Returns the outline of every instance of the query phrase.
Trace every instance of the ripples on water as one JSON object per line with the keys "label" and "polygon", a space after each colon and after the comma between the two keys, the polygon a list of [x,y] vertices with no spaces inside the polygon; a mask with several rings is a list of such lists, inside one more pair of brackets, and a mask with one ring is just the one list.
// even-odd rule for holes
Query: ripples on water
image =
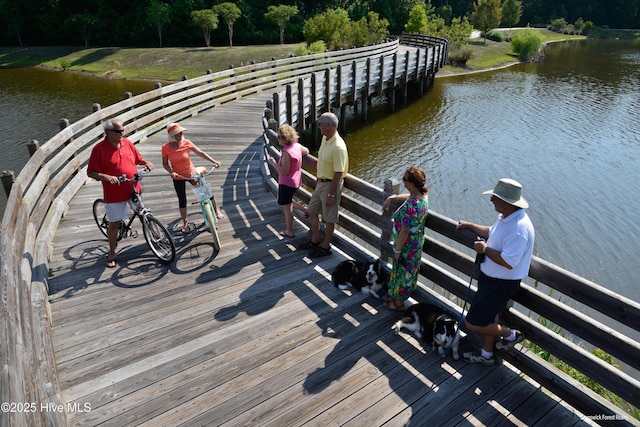
{"label": "ripples on water", "polygon": [[401,177],[404,167],[415,163],[427,170],[430,186],[430,208],[453,219],[465,219],[491,224],[497,215],[487,197],[480,195],[502,177],[512,177],[523,183],[523,193],[531,205],[529,212],[537,230],[536,255],[636,300],[640,299],[636,275],[640,273],[640,226],[635,218],[640,208],[638,167],[640,131],[637,95],[640,91],[640,49],[637,45],[622,51],[614,45],[598,46],[598,42],[580,43],[572,42],[551,46],[543,63],[521,65],[505,70],[460,77],[439,78],[423,99],[346,136],[351,156],[351,172],[381,187],[385,179]]}
{"label": "ripples on water", "polygon": [[[28,159],[27,143],[34,139],[43,144],[59,131],[59,121],[65,117],[72,123],[91,113],[93,103],[99,103],[103,108],[123,99],[126,91],[135,95],[153,89],[155,82],[98,79],[77,73],[52,71],[35,68],[20,68],[18,69],[0,69],[0,146],[0,171],[13,170],[17,175]],[[0,196],[0,212],[4,211],[6,197],[3,190]]]}
{"label": "ripples on water", "polygon": [[[430,208],[451,218],[493,223],[496,215],[488,198],[480,195],[502,177],[512,177],[523,183],[525,196],[531,204],[529,211],[537,230],[536,251],[541,257],[635,300],[640,300],[640,289],[635,286],[640,269],[640,226],[636,218],[640,207],[640,187],[637,166],[640,159],[640,117],[637,98],[640,91],[640,46],[626,43],[589,41],[553,44],[542,63],[520,65],[504,70],[458,77],[439,78],[432,89],[421,99],[388,115],[380,113],[364,127],[345,136],[350,150],[352,173],[379,186],[388,178],[400,178],[406,165],[417,164],[428,172],[430,191]],[[106,81],[72,73],[53,72],[31,69],[0,70],[1,170],[12,169],[18,172],[27,160],[26,142],[34,138],[43,143],[58,131],[58,120],[64,117],[74,121],[90,113],[93,102],[106,106],[121,100],[125,91],[137,94],[153,88],[153,82]],[[375,116],[376,106],[384,106],[384,100],[376,99],[371,114]],[[0,206],[3,210],[6,199],[2,193]]]}

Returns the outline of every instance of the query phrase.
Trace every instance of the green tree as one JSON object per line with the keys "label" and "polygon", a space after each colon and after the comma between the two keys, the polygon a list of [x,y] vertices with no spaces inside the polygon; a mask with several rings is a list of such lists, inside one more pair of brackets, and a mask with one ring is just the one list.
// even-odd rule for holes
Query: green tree
{"label": "green tree", "polygon": [[463,46],[468,44],[473,28],[467,17],[461,18],[457,17],[452,19],[450,26],[445,28],[443,33],[441,35],[449,39],[453,48],[459,48]]}
{"label": "green tree", "polygon": [[471,22],[475,28],[481,31],[484,36],[484,42],[486,45],[487,34],[493,29],[499,26],[502,18],[502,10],[500,6],[500,0],[478,0],[474,5],[474,10],[471,16]]}
{"label": "green tree", "polygon": [[233,30],[234,24],[237,20],[242,14],[241,10],[234,3],[230,2],[225,2],[220,4],[213,6],[213,11],[224,19],[228,26],[229,46],[232,47],[233,45]]}
{"label": "green tree", "polygon": [[268,12],[265,14],[265,18],[277,24],[279,28],[280,36],[280,45],[284,44],[284,35],[285,27],[288,21],[294,16],[298,14],[298,10],[297,6],[290,6],[281,4],[277,6],[272,5],[268,7]]}
{"label": "green tree", "polygon": [[502,24],[510,28],[514,26],[519,22],[522,15],[522,2],[519,0],[504,0],[502,4]]}
{"label": "green tree", "polygon": [[210,30],[217,28],[219,21],[218,16],[214,13],[212,9],[205,9],[201,10],[198,10],[191,12],[192,21],[202,29],[205,44],[208,48],[210,45]]}
{"label": "green tree", "polygon": [[409,19],[407,23],[404,27],[406,32],[414,33],[418,33],[425,34],[427,25],[427,16],[426,11],[424,5],[415,5],[411,10],[409,14]]}
{"label": "green tree", "polygon": [[348,48],[348,33],[350,25],[350,21],[347,12],[343,9],[337,9],[333,10],[328,10],[321,14],[315,16],[306,20],[304,26],[303,34],[306,42],[310,46],[314,41],[322,40],[329,50],[335,50],[341,48]]}
{"label": "green tree", "polygon": [[1,31],[11,36],[16,36],[21,47],[23,46],[21,34],[23,19],[19,5],[18,0],[0,0],[0,19],[3,23]]}
{"label": "green tree", "polygon": [[70,27],[80,32],[81,36],[83,37],[84,43],[84,47],[88,47],[89,45],[90,34],[92,29],[96,22],[96,18],[87,13],[79,13],[71,16],[65,20],[65,24]]}
{"label": "green tree", "polygon": [[361,18],[359,21],[353,22],[350,24],[349,44],[353,46],[367,46],[380,43],[384,41],[388,35],[389,22],[385,19],[380,19],[380,15],[375,12],[369,12],[366,17]]}
{"label": "green tree", "polygon": [[170,10],[168,5],[158,0],[151,0],[147,10],[148,22],[155,26],[159,39],[159,46],[162,47],[162,28],[165,23],[169,22],[170,14]]}

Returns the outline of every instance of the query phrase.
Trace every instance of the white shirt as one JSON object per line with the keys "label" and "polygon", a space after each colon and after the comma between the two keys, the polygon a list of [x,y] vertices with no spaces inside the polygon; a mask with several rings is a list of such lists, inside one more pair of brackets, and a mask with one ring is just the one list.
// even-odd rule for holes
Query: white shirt
{"label": "white shirt", "polygon": [[495,224],[490,227],[487,243],[488,247],[500,252],[503,260],[512,267],[512,270],[498,264],[486,257],[481,266],[482,272],[490,277],[509,280],[520,280],[528,276],[535,238],[535,232],[531,220],[523,209],[519,209],[505,218],[500,214]]}

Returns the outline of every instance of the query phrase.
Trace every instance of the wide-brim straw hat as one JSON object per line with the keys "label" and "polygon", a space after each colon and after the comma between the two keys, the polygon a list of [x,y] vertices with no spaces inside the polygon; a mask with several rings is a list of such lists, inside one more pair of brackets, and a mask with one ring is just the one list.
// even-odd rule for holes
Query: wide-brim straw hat
{"label": "wide-brim straw hat", "polygon": [[529,206],[528,202],[521,195],[522,188],[521,184],[513,179],[504,178],[499,180],[495,187],[491,190],[483,192],[484,195],[492,195],[497,197],[511,205],[522,208],[528,208]]}
{"label": "wide-brim straw hat", "polygon": [[183,133],[187,131],[177,123],[172,123],[167,126],[167,130],[169,137],[173,137],[179,133]]}

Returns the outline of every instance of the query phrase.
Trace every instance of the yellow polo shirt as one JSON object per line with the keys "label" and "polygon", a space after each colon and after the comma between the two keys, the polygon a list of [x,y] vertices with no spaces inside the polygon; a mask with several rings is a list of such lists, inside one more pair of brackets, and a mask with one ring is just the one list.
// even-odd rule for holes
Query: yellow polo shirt
{"label": "yellow polo shirt", "polygon": [[318,178],[328,179],[332,179],[334,172],[343,172],[343,177],[348,173],[348,153],[346,144],[337,132],[329,139],[323,138],[318,152],[317,175]]}

